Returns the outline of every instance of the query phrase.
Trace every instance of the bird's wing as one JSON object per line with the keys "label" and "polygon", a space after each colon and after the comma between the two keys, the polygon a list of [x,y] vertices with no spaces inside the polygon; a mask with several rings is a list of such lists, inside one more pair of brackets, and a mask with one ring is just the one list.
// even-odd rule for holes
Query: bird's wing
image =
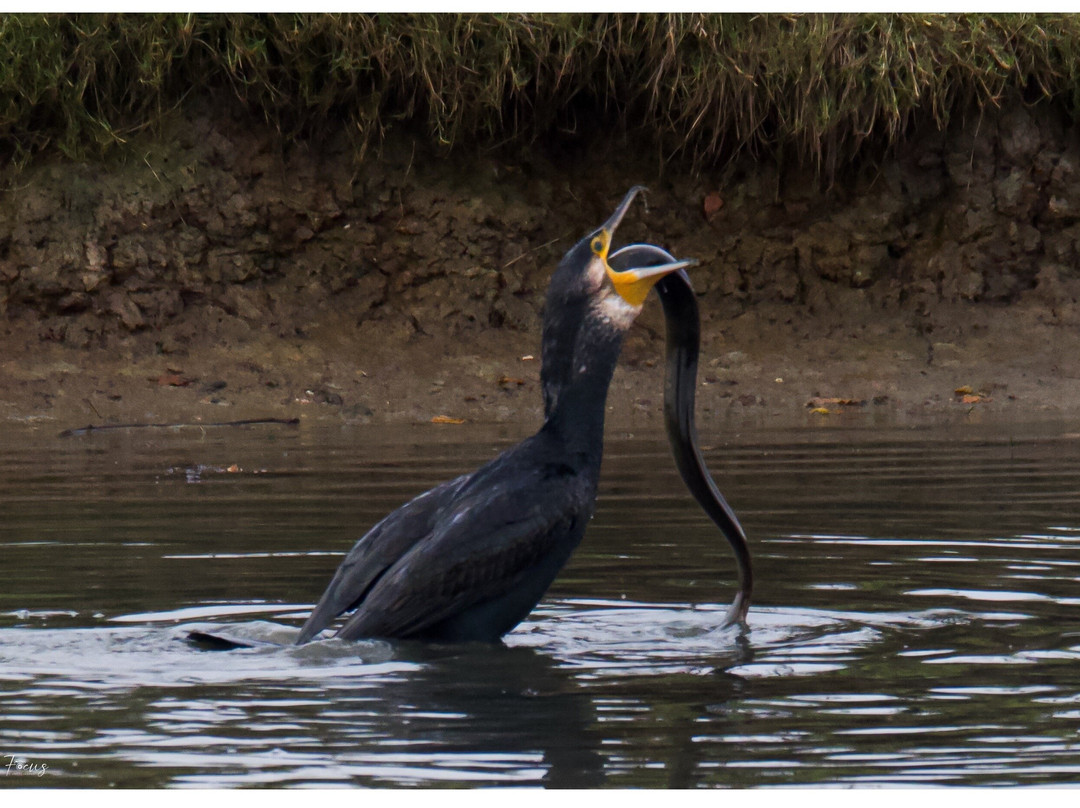
{"label": "bird's wing", "polygon": [[418,542],[430,534],[450,503],[469,479],[469,475],[464,475],[441,485],[413,499],[384,518],[353,546],[337,570],[322,597],[302,628],[296,642],[302,645],[324,629],[341,614],[355,607],[376,580]]}
{"label": "bird's wing", "polygon": [[[539,563],[548,561],[561,540],[571,532],[580,516],[572,509],[556,507],[541,496],[524,506],[520,491],[511,491],[473,503],[438,528],[430,538],[417,544],[372,585],[366,597],[338,634],[345,638],[378,637],[402,637],[414,635],[468,607],[502,596],[521,584],[525,574]],[[573,545],[561,549],[568,555]],[[557,559],[558,567],[566,559]]]}

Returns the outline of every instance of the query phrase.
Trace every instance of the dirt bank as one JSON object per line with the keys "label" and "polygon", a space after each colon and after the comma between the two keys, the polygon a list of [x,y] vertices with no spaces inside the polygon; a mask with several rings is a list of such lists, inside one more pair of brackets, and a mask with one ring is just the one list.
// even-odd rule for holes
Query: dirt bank
{"label": "dirt bank", "polygon": [[[649,185],[648,211],[638,207],[619,236],[651,241],[703,262],[693,273],[704,320],[699,418],[818,423],[995,415],[1022,419],[1080,415],[1080,274],[1076,267],[1080,225],[1080,139],[1053,110],[1013,104],[1001,112],[971,115],[948,131],[917,134],[894,156],[823,189],[812,175],[747,160],[704,176],[657,165],[653,154],[631,142],[596,143],[578,150],[538,146],[527,156],[442,157],[400,133],[358,167],[345,143],[330,135],[284,151],[253,121],[202,117],[176,124],[168,136],[137,144],[141,158],[111,165],[58,162],[33,166],[10,180],[0,206],[0,418],[58,429],[89,423],[294,417],[364,423],[427,422],[437,416],[481,422],[540,422],[538,342],[543,294],[551,269],[568,246],[603,220],[630,184]],[[663,326],[655,301],[630,334],[610,398],[611,424],[623,428],[659,424]]]}

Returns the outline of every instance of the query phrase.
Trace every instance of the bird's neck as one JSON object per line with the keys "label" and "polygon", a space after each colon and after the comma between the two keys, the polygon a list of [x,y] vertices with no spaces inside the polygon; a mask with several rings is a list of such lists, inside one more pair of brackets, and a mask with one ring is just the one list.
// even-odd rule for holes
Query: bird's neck
{"label": "bird's neck", "polygon": [[579,340],[573,353],[572,362],[568,366],[564,357],[552,357],[547,354],[543,357],[545,371],[553,365],[558,365],[562,371],[556,376],[545,374],[545,431],[564,442],[572,450],[599,455],[602,446],[607,394],[621,347],[622,333],[607,333],[599,340],[594,333],[589,340]]}

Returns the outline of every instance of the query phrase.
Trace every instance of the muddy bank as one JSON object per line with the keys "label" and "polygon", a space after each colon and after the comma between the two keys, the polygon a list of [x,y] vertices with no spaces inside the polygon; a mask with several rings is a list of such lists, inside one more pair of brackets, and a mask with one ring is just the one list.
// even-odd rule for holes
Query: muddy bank
{"label": "muddy bank", "polygon": [[[649,185],[648,210],[639,207],[619,234],[625,240],[648,240],[703,262],[693,273],[705,322],[700,417],[786,423],[996,416],[1024,419],[1075,415],[1080,406],[1079,139],[1054,110],[1015,104],[1000,112],[971,115],[948,131],[917,134],[893,157],[824,189],[811,174],[747,160],[703,176],[656,164],[653,153],[628,141],[534,149],[528,156],[443,157],[401,133],[357,166],[347,144],[331,135],[286,150],[254,122],[206,116],[176,124],[167,135],[138,145],[143,158],[110,165],[57,162],[32,167],[10,181],[0,207],[0,418],[60,428],[91,422],[231,420],[252,417],[294,417],[364,423],[427,422],[435,417],[536,426],[540,416],[538,343],[543,293],[551,270],[567,247],[603,220],[629,184]],[[612,425],[659,425],[663,328],[658,304],[652,303],[629,337],[610,398]]]}

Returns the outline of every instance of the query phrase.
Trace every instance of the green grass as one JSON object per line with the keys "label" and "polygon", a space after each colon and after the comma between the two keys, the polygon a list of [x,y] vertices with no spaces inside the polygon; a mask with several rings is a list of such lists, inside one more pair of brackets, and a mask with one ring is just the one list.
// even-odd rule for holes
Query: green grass
{"label": "green grass", "polygon": [[743,153],[793,157],[831,170],[867,147],[889,147],[922,122],[945,126],[954,115],[998,103],[1013,95],[1058,103],[1072,116],[1080,107],[1080,17],[1064,15],[940,16],[914,15],[439,15],[429,14],[369,15],[21,15],[0,16],[0,129],[6,158],[21,162],[50,151],[84,159],[107,155],[138,131],[159,126],[168,115],[206,96],[257,115],[288,139],[344,126],[359,153],[400,122],[421,126],[436,144],[498,146],[602,131],[626,131],[657,143],[668,156],[682,155],[702,165]]}

